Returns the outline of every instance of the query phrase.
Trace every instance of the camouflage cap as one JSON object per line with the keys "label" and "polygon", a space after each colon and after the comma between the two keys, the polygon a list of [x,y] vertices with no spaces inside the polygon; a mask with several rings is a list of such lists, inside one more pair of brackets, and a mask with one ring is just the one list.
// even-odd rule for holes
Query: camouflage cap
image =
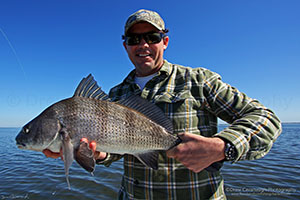
{"label": "camouflage cap", "polygon": [[142,9],[141,9],[129,16],[129,17],[126,22],[125,27],[125,35],[126,35],[128,30],[135,24],[142,21],[150,23],[152,25],[161,31],[165,30],[165,24],[163,20],[160,15],[156,12],[148,10]]}

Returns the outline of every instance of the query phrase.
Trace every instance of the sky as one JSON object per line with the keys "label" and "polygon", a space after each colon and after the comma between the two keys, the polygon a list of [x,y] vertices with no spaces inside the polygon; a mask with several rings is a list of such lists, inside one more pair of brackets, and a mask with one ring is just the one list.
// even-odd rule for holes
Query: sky
{"label": "sky", "polygon": [[300,86],[299,82],[300,68],[300,0],[201,0],[189,1],[159,0],[143,1],[139,0],[123,1],[111,0],[107,1],[95,0],[0,0],[0,127],[20,127],[32,119],[51,104],[65,98],[72,96],[75,89],[81,79],[91,73],[95,78],[104,91],[108,92],[110,88],[121,82],[134,67],[130,61],[123,46],[121,37],[123,33],[126,20],[130,14],[142,8],[158,11],[163,18],[169,31],[168,35],[170,39],[169,44],[164,56],[169,62],[192,67],[204,67],[220,74],[223,81],[237,88],[251,97],[257,99],[276,113],[283,122],[300,122]]}

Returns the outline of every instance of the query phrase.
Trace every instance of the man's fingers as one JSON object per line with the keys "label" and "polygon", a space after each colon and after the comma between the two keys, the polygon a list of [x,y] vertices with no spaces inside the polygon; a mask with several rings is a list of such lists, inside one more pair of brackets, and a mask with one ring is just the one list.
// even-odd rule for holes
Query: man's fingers
{"label": "man's fingers", "polygon": [[[89,144],[90,149],[95,153],[95,157],[102,157],[106,155],[105,153],[105,155],[101,155],[100,152],[96,152],[96,143],[95,141],[91,141],[90,144],[87,138],[82,138],[80,141],[80,142],[84,142]],[[62,149],[60,149],[60,153],[56,153],[51,151],[47,149],[45,149],[42,151],[46,157],[55,158],[55,159],[61,157],[62,161],[63,159],[63,154]]]}
{"label": "man's fingers", "polygon": [[91,141],[89,145],[90,149],[94,152],[96,151],[96,142],[95,141]]}
{"label": "man's fingers", "polygon": [[177,136],[181,137],[179,138],[185,137],[183,136],[187,133],[183,132],[180,132],[182,133],[178,133]]}
{"label": "man's fingers", "polygon": [[80,142],[83,142],[88,143],[88,139],[86,138],[81,138]]}
{"label": "man's fingers", "polygon": [[96,151],[96,142],[94,141],[89,142],[87,138],[81,138],[80,142],[84,142],[89,144],[89,148],[94,152]]}
{"label": "man's fingers", "polygon": [[167,151],[166,154],[169,158],[176,158],[178,153],[178,149],[182,143],[186,142],[187,138],[186,137],[186,133],[182,132],[183,133],[178,133],[177,135],[182,141],[183,142],[173,148]]}
{"label": "man's fingers", "polygon": [[196,135],[191,133],[185,132],[181,132],[183,133],[178,133],[177,135],[182,141],[182,143],[184,143],[195,140],[197,137],[204,137],[200,135]]}
{"label": "man's fingers", "polygon": [[[94,153],[94,157],[96,160],[100,159],[98,160],[102,160],[106,158],[107,157],[107,153],[103,152],[96,151],[96,147],[97,145],[96,141],[92,141],[89,143],[89,147]],[[89,141],[85,138],[82,138],[87,140],[85,141],[84,139],[84,142],[88,142]]]}
{"label": "man's fingers", "polygon": [[61,153],[55,153],[47,149],[45,149],[41,152],[44,153],[45,156],[48,157],[57,159],[58,158],[61,156]]}
{"label": "man's fingers", "polygon": [[171,149],[166,152],[166,155],[170,158],[175,158],[176,156],[177,151],[178,153],[177,148],[178,147],[175,147]]}

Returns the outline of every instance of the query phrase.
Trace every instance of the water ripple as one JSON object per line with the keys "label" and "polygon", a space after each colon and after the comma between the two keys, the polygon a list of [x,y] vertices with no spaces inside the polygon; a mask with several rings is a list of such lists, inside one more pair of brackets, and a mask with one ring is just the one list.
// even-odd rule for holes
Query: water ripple
{"label": "water ripple", "polygon": [[[68,189],[64,172],[64,163],[59,159],[54,159],[46,158],[41,152],[23,151],[17,148],[14,139],[19,129],[0,128],[0,178],[1,182],[0,193],[0,199],[50,199],[65,200],[97,199],[106,200],[117,199],[117,195],[120,185],[122,173],[122,161],[114,162],[111,167],[97,166],[93,176],[80,168],[78,164],[74,162],[70,169],[70,173],[69,177],[71,185],[71,190]],[[300,130],[300,125],[285,125],[282,134],[275,143],[269,154],[261,159],[253,161],[242,161],[236,164],[226,163],[222,170],[225,181],[225,191],[229,199],[273,199],[300,199],[300,161],[299,156],[300,140],[294,138],[299,138]]]}

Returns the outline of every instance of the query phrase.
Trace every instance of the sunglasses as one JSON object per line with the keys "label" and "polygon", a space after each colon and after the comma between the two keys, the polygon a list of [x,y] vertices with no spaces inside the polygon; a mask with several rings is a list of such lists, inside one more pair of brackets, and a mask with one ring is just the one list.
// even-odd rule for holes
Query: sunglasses
{"label": "sunglasses", "polygon": [[149,44],[155,44],[160,42],[166,35],[164,33],[158,32],[147,32],[149,33],[137,34],[130,34],[126,36],[123,35],[122,38],[125,42],[127,45],[131,46],[140,44],[142,38]]}

